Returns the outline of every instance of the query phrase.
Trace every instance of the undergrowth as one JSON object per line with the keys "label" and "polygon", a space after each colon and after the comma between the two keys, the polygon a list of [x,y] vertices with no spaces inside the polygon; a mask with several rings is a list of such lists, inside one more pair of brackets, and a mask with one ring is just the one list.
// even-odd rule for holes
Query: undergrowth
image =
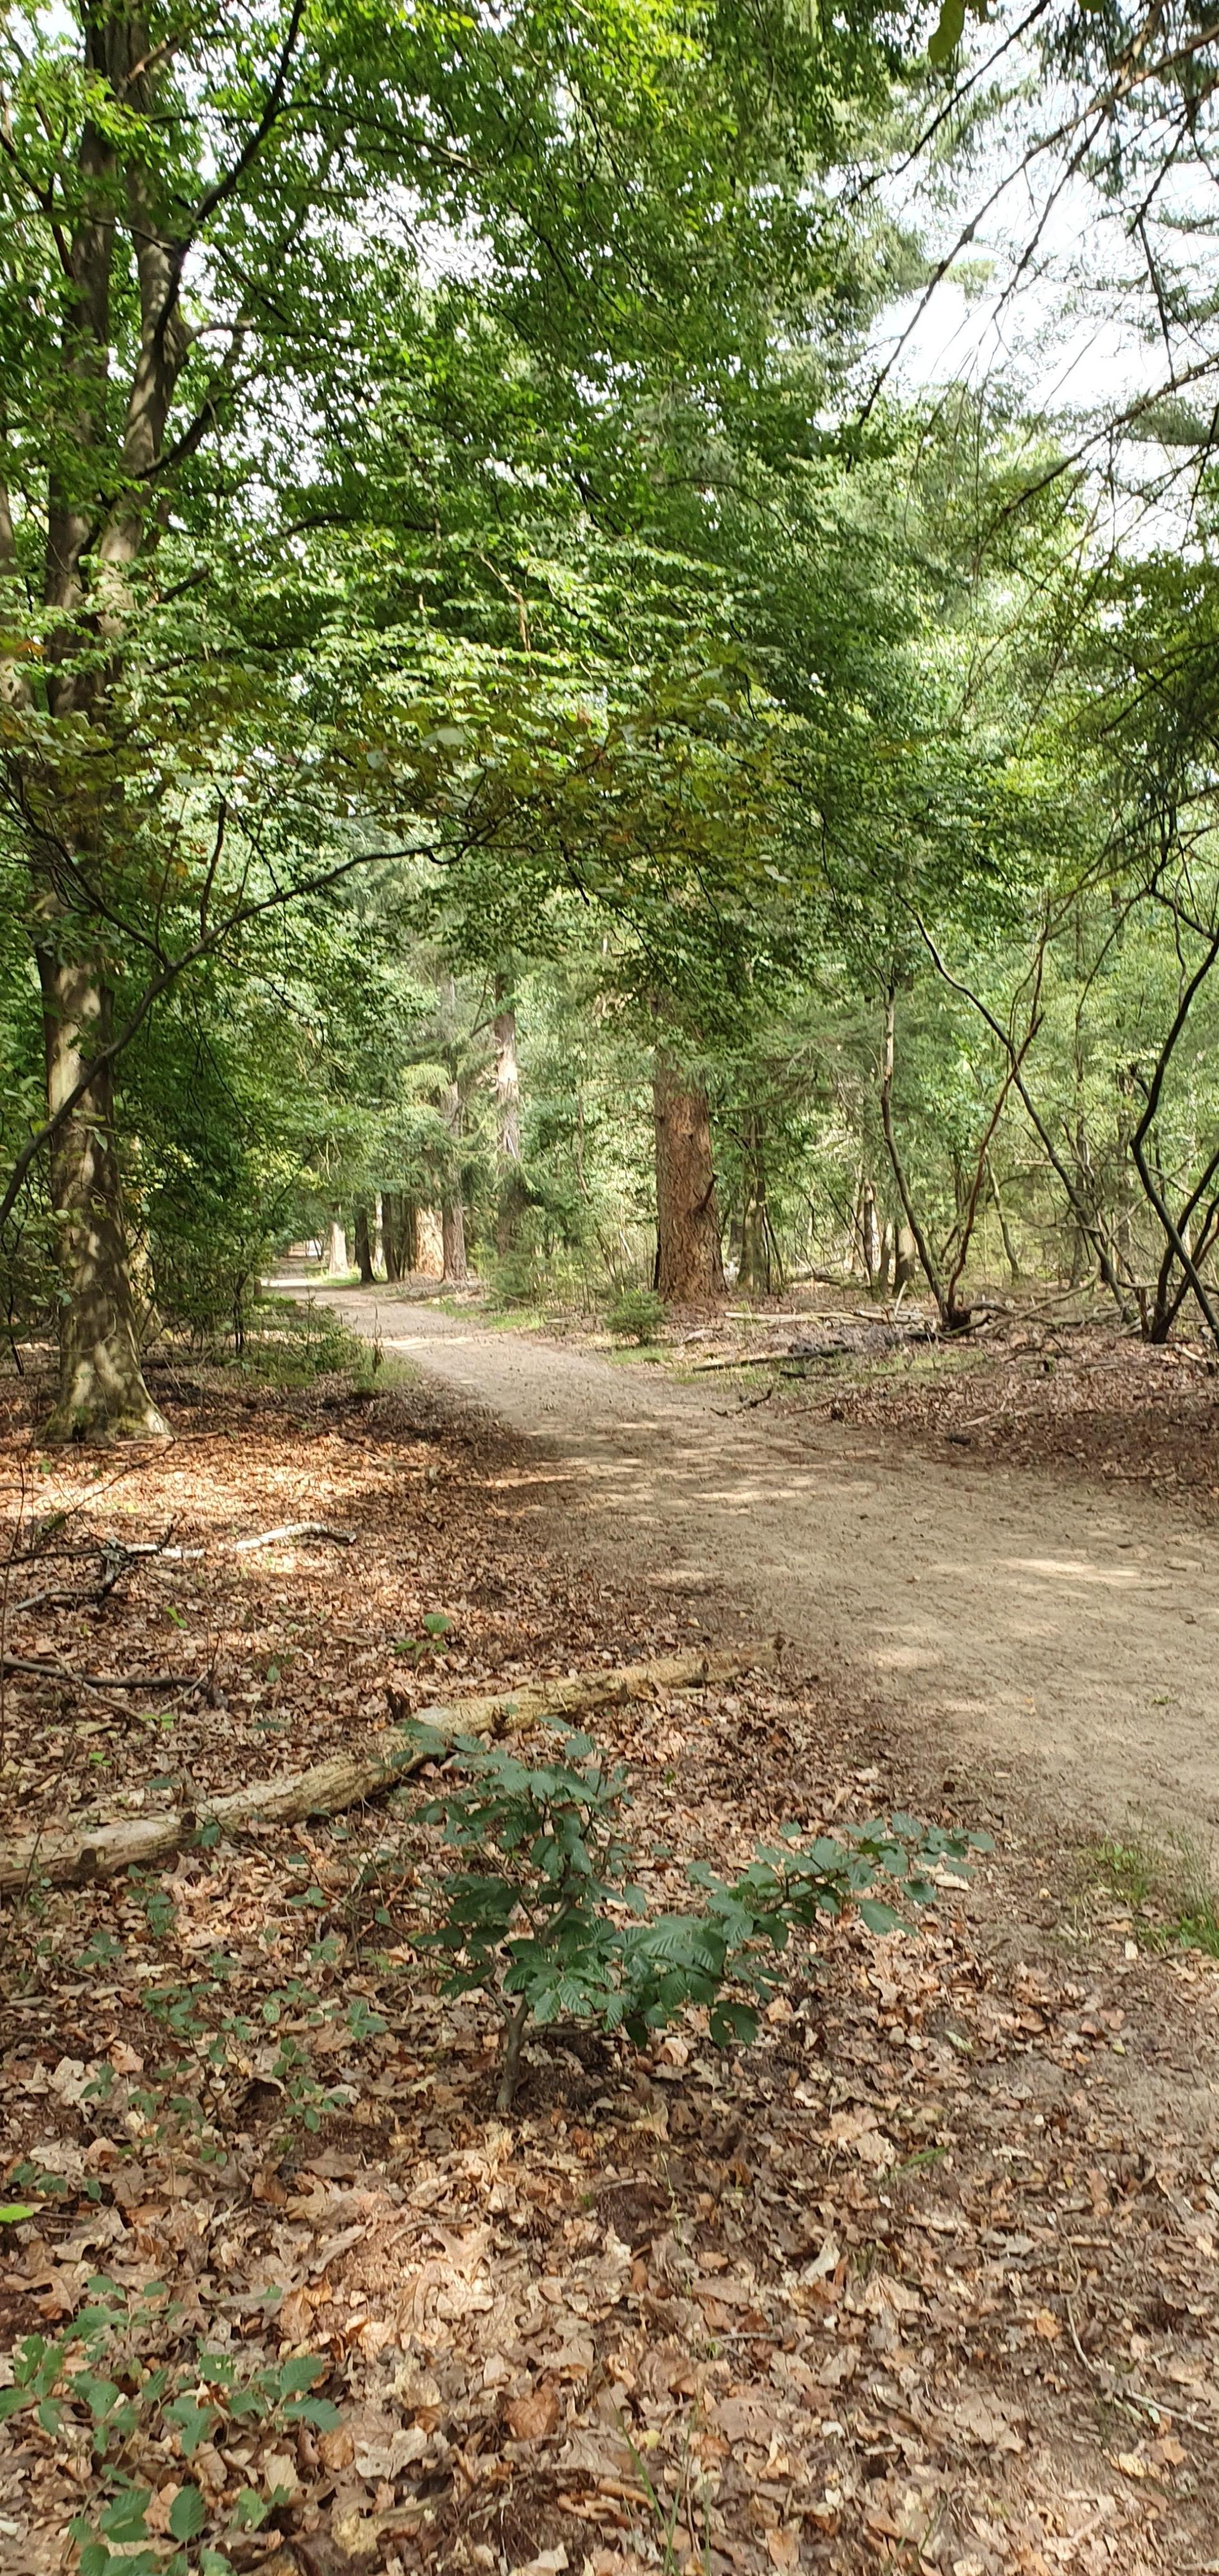
{"label": "undergrowth", "polygon": [[1170,1828],[1102,1842],[1089,1855],[1089,1877],[1103,1890],[1130,1908],[1131,1936],[1144,1948],[1162,1953],[1174,1949],[1193,1949],[1219,1959],[1219,1904],[1207,1856],[1187,1834]]}

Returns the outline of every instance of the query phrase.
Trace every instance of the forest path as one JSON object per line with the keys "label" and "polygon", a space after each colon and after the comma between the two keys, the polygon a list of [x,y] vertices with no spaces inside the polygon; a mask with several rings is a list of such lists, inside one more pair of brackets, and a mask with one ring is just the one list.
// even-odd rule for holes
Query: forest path
{"label": "forest path", "polygon": [[993,1787],[1023,1782],[1072,1831],[1157,1819],[1210,1843],[1219,1819],[1219,1558],[1210,1537],[1166,1504],[972,1462],[941,1466],[886,1435],[737,1408],[725,1379],[676,1384],[647,1363],[613,1361],[452,1316],[407,1291],[321,1292],[352,1327],[537,1443],[537,1465],[521,1469],[546,1541],[574,1544],[622,1581],[635,1574],[697,1599],[716,1593],[758,1625],[779,1630],[812,1658],[832,1659],[887,1702],[904,1705],[925,1758],[984,1758]]}

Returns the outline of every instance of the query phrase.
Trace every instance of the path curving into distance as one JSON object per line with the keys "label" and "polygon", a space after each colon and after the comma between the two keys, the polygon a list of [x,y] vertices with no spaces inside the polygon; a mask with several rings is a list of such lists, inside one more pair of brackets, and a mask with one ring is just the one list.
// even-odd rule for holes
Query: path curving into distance
{"label": "path curving into distance", "polygon": [[567,1542],[622,1581],[639,1575],[707,1604],[729,1600],[754,1628],[779,1629],[812,1661],[823,1658],[914,1721],[923,1746],[985,1762],[990,1782],[1021,1781],[1071,1831],[1159,1819],[1209,1844],[1219,1824],[1219,1552],[1210,1536],[1163,1503],[974,1461],[940,1465],[888,1435],[739,1408],[723,1378],[677,1384],[648,1363],[611,1360],[454,1316],[408,1290],[327,1291],[316,1290],[358,1332],[536,1443],[536,1461],[516,1471],[518,1509],[537,1509],[542,1543]]}

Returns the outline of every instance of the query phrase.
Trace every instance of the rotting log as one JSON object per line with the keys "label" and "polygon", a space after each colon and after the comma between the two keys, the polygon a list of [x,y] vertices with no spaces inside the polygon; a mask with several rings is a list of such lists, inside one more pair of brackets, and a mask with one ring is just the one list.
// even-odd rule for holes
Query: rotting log
{"label": "rotting log", "polygon": [[[279,1775],[218,1796],[197,1809],[183,1808],[98,1826],[86,1832],[42,1834],[0,1849],[0,1896],[18,1894],[32,1883],[78,1884],[167,1860],[209,1824],[230,1831],[334,1814],[389,1790],[431,1758],[403,1731],[392,1725],[349,1750],[300,1772]],[[661,1657],[637,1665],[587,1673],[415,1712],[417,1720],[442,1733],[483,1735],[517,1731],[539,1718],[578,1715],[666,1690],[698,1689],[776,1664],[778,1644],[756,1641],[734,1648]]]}

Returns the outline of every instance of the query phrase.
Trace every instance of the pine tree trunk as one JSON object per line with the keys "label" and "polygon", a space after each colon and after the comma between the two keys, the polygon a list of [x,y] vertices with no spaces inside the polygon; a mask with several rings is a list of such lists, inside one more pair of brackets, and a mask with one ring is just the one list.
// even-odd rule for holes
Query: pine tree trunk
{"label": "pine tree trunk", "polygon": [[362,1203],[356,1208],[354,1225],[355,1255],[361,1284],[366,1286],[375,1283],[369,1211],[367,1205]]}
{"label": "pine tree trunk", "polygon": [[511,1254],[525,1201],[520,1132],[520,1095],[516,1014],[510,995],[511,988],[507,976],[497,975],[494,991],[498,1007],[493,1025],[496,1046],[495,1093],[497,1128],[497,1187],[496,1250],[502,1257]]}
{"label": "pine tree trunk", "polygon": [[706,1302],[726,1295],[706,1091],[682,1075],[668,1052],[658,1047],[653,1073],[657,1217],[656,1284],[662,1297],[682,1303]]}
{"label": "pine tree trunk", "polygon": [[[112,1080],[106,1065],[53,1137],[50,1160],[50,1193],[57,1234],[62,1287],[59,1391],[44,1440],[97,1442],[168,1437],[167,1426],[145,1385],[139,1353],[136,1305],[113,1128]],[[109,996],[88,965],[61,963],[48,948],[38,957],[43,997],[48,1112],[52,1117],[86,1068],[89,1048],[105,1046],[110,1020]]]}

